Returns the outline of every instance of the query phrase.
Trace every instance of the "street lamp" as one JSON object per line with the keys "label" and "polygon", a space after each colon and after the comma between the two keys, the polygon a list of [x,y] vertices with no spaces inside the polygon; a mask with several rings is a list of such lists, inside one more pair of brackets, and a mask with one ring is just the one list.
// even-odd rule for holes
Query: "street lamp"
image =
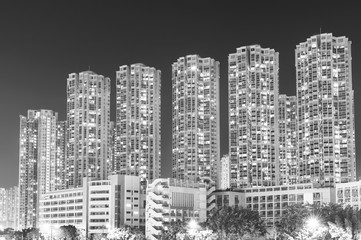
{"label": "street lamp", "polygon": [[191,219],[188,224],[188,233],[191,235],[195,235],[198,230],[200,227],[197,221],[193,219]]}
{"label": "street lamp", "polygon": [[328,230],[327,226],[323,225],[322,222],[322,218],[321,220],[318,216],[312,215],[309,216],[309,217],[305,219],[304,229],[306,232],[304,233],[311,234],[312,238],[313,239],[325,239],[327,230]]}
{"label": "street lamp", "polygon": [[[40,225],[40,232],[43,234],[48,236],[49,238],[49,232],[50,234],[52,239],[52,229],[51,224],[47,223],[44,223]],[[49,230],[50,228],[50,232]]]}
{"label": "street lamp", "polygon": [[308,217],[306,220],[306,228],[312,231],[315,230],[320,227],[320,221],[317,216],[311,215],[313,216]]}

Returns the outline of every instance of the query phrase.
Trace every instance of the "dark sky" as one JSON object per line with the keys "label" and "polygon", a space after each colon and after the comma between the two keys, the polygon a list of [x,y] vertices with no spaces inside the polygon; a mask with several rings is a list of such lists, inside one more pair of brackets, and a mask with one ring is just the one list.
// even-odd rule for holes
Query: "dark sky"
{"label": "dark sky", "polygon": [[[330,1],[288,1],[289,3],[276,4],[277,1],[207,1],[203,0],[183,1],[108,1],[3,1],[0,6],[0,157],[0,187],[9,187],[18,184],[19,114],[26,115],[27,109],[50,109],[58,112],[61,120],[65,120],[66,104],[66,79],[69,73],[85,71],[90,66],[94,72],[112,78],[112,120],[115,120],[115,71],[122,65],[141,62],[162,71],[162,177],[171,177],[171,64],[179,57],[189,54],[198,54],[203,57],[212,57],[219,61],[221,66],[221,155],[228,152],[227,62],[228,54],[235,52],[237,47],[258,43],[263,47],[273,48],[280,53],[280,93],[295,95],[295,80],[294,51],[297,44],[320,32],[330,32],[337,36],[346,36],[352,41],[353,71],[353,86],[355,94],[357,156],[361,156],[361,128],[356,124],[361,116],[361,95],[357,94],[361,89],[361,15],[355,1],[340,1],[336,5]],[[361,161],[358,165],[358,177],[361,172]]]}

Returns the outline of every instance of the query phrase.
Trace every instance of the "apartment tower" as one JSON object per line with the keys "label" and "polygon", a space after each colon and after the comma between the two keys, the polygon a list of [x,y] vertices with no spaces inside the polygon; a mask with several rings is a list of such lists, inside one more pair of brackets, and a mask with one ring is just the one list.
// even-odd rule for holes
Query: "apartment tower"
{"label": "apartment tower", "polygon": [[202,58],[197,55],[186,55],[188,56],[178,58],[177,62],[172,64],[172,105],[173,109],[172,116],[172,131],[173,135],[172,142],[173,168],[173,178],[180,179],[197,181],[203,178],[209,178],[219,183],[219,179],[217,179],[217,167],[219,167],[220,155],[220,127],[219,104],[219,62],[211,58]]}
{"label": "apartment tower", "polygon": [[259,45],[251,45],[238,48],[236,52],[229,55],[228,63],[229,119],[229,148],[231,175],[231,188],[237,188],[257,186],[273,186],[279,184],[279,164],[278,149],[279,145],[278,132],[278,54],[275,50],[267,48],[263,48]]}
{"label": "apartment tower", "polygon": [[298,180],[298,175],[297,146],[297,134],[298,130],[297,126],[297,103],[296,96],[289,96],[282,94],[279,97],[279,101],[278,105],[279,109],[278,113],[279,137],[279,165],[280,181],[280,185],[285,185],[296,184]]}
{"label": "apartment tower", "polygon": [[78,73],[70,73],[67,82],[67,109],[66,156],[67,188],[75,188],[83,185],[83,178],[88,177],[95,180],[102,180],[107,179],[108,174],[107,167],[107,162],[110,161],[110,154],[109,147],[111,129],[110,128],[110,79],[91,71],[85,71]]}
{"label": "apartment tower", "polygon": [[116,72],[116,122],[115,141],[113,173],[139,176],[141,180],[141,184],[146,188],[146,180],[152,181],[160,177],[161,163],[161,71],[143,64],[139,63],[128,66],[124,65],[119,67],[119,71]]}
{"label": "apartment tower", "polygon": [[329,33],[324,33],[312,36],[305,41],[296,46],[295,55],[295,61],[297,85],[298,137],[299,179],[301,183],[315,182],[325,186],[332,186],[336,183],[344,183],[356,180],[355,145],[354,100],[354,93],[352,87],[352,72],[351,42],[345,36],[337,37]]}
{"label": "apartment tower", "polygon": [[67,179],[67,174],[66,153],[66,121],[59,121],[57,122],[56,131],[56,167],[57,165],[56,172],[56,190],[60,190],[68,188],[67,187],[68,180]]}
{"label": "apartment tower", "polygon": [[20,200],[19,209],[19,225],[20,229],[32,227],[37,227],[38,215],[38,203],[41,195],[47,192],[56,190],[57,157],[56,150],[56,127],[58,114],[51,110],[28,110],[27,116],[20,116],[20,134],[19,157],[19,196]]}

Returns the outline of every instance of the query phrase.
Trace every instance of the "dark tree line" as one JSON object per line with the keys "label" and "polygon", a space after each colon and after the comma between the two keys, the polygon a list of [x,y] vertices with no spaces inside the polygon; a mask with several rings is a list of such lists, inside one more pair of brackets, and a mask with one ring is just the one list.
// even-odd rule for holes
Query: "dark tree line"
{"label": "dark tree line", "polygon": [[314,205],[297,204],[289,206],[286,210],[286,212],[282,217],[277,227],[277,231],[279,235],[278,239],[298,239],[297,237],[303,232],[307,231],[307,221],[312,215],[319,220],[319,228],[324,228],[323,239],[349,239],[345,237],[335,237],[337,231],[349,232],[351,236],[351,239],[361,239],[361,214],[360,210],[353,208],[349,205],[345,206],[333,203],[328,204]]}

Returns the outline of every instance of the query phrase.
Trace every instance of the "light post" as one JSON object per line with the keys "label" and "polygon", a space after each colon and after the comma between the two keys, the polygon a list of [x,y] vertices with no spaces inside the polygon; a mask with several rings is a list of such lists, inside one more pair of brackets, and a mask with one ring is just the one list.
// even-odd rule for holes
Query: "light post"
{"label": "light post", "polygon": [[200,227],[197,221],[193,219],[191,219],[188,224],[187,227],[188,227],[188,231],[187,231],[190,236],[192,236],[192,238],[195,237],[196,234]]}
{"label": "light post", "polygon": [[[40,232],[43,234],[47,235],[47,238],[52,240],[53,238],[53,232],[52,234],[53,227],[51,222],[50,220],[50,224],[48,223],[44,223],[40,225]],[[50,232],[50,237],[49,235]]]}
{"label": "light post", "polygon": [[312,231],[316,230],[319,226],[320,228],[320,223],[319,219],[315,216],[310,216],[310,217],[306,219],[306,225],[305,225],[307,229],[310,229]]}
{"label": "light post", "polygon": [[313,237],[314,235],[322,237],[323,240],[326,236],[325,231],[327,228],[328,227],[324,226],[319,218],[320,217],[314,216],[316,215],[311,215],[305,220],[305,224],[304,227],[306,231],[312,234]]}

